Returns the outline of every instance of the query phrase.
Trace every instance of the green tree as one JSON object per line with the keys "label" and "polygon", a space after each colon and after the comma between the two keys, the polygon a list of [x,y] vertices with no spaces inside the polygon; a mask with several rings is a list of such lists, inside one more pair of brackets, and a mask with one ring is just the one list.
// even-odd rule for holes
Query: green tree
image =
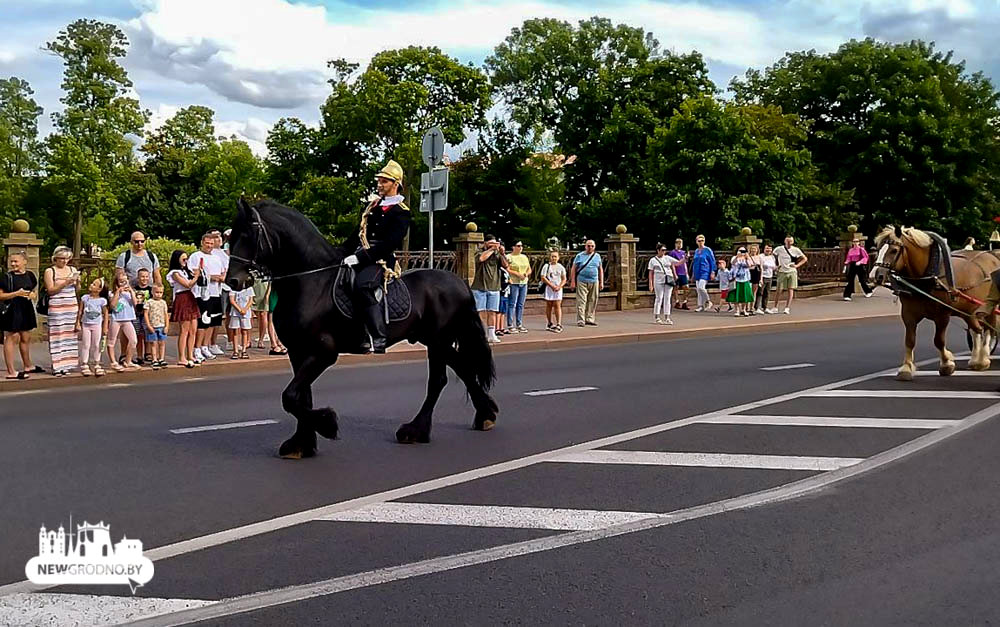
{"label": "green tree", "polygon": [[16,77],[0,80],[0,232],[7,232],[11,221],[18,217],[24,197],[28,190],[28,178],[36,175],[40,168],[41,158],[40,145],[37,138],[37,121],[43,110],[31,97],[33,92],[28,82]]}
{"label": "green tree", "polygon": [[595,17],[575,25],[552,19],[531,19],[513,31],[485,62],[494,85],[514,121],[533,136],[536,145],[547,146],[565,155],[576,155],[577,161],[565,170],[566,197],[575,209],[567,214],[573,237],[588,235],[595,238],[610,225],[625,220],[635,230],[636,210],[651,202],[643,166],[647,140],[686,98],[716,92],[702,57],[698,53],[680,54],[660,50],[658,41],[641,28],[613,24],[610,20]]}
{"label": "green tree", "polygon": [[[446,140],[454,145],[462,142],[470,129],[481,128],[485,123],[485,115],[491,104],[490,83],[482,71],[470,65],[463,65],[437,48],[410,47],[405,49],[384,51],[375,55],[363,73],[357,75],[358,65],[341,60],[330,62],[336,74],[331,82],[332,93],[321,108],[322,123],[317,136],[319,162],[325,164],[320,174],[342,177],[370,186],[370,177],[389,157],[400,161],[405,173],[405,192],[413,205],[413,193],[420,164],[420,139],[424,131],[434,125],[441,126]],[[421,216],[415,216],[415,223],[421,224]]]}
{"label": "green tree", "polygon": [[265,162],[266,172],[266,192],[280,201],[288,203],[307,180],[324,170],[318,163],[317,150],[318,133],[296,118],[282,118],[269,131],[266,143],[269,152]]}
{"label": "green tree", "polygon": [[62,191],[64,202],[75,211],[73,249],[79,252],[84,218],[98,210],[108,216],[117,203],[110,189],[110,180],[118,169],[134,167],[133,146],[127,136],[140,136],[149,116],[130,95],[132,84],[119,60],[127,53],[128,39],[117,26],[93,20],[80,19],[72,23],[46,46],[47,50],[62,59],[64,66],[63,89],[64,95],[60,100],[65,106],[64,110],[52,115],[57,131],[49,140],[49,179],[55,188]]}
{"label": "green tree", "polygon": [[817,172],[805,147],[807,125],[794,115],[783,115],[778,109],[754,106],[725,105],[708,96],[687,100],[671,118],[667,126],[657,129],[649,144],[646,170],[650,176],[649,183],[662,202],[650,206],[647,223],[660,226],[654,233],[659,241],[670,241],[678,234],[704,233],[710,242],[729,238],[747,224],[772,241],[780,240],[787,233],[792,232],[804,243],[826,241],[840,225],[827,218],[832,213],[825,203],[846,204],[850,198],[817,182]]}
{"label": "green tree", "polygon": [[954,62],[951,55],[935,51],[933,45],[918,41],[902,44],[881,43],[870,39],[845,43],[835,52],[821,56],[814,51],[790,53],[763,72],[750,69],[743,80],[734,80],[731,85],[738,102],[777,105],[785,112],[798,114],[811,123],[806,145],[824,178],[854,192],[864,231],[871,232],[886,224],[903,223],[936,230],[958,241],[969,235],[984,236],[991,227],[989,220],[1000,213],[1000,193],[997,121],[1000,117],[997,91],[981,73],[967,74],[963,63]]}

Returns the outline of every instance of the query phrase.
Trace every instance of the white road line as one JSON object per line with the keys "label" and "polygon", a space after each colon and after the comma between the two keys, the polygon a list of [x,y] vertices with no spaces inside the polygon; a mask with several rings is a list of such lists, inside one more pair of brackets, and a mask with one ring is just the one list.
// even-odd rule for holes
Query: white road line
{"label": "white road line", "polygon": [[829,471],[856,464],[865,458],[763,455],[747,454],[708,453],[699,452],[691,453],[644,451],[591,450],[561,456],[549,461],[559,463],[639,465],[756,469],[807,470]]}
{"label": "white road line", "polygon": [[[655,425],[502,462],[384,491],[219,531],[143,551],[144,556],[155,562],[177,556],[276,531],[312,521],[319,517],[368,505],[395,500],[524,468],[553,459],[565,454],[604,447],[690,425],[712,416],[737,414],[799,398],[804,394],[851,385],[874,379],[894,370],[885,370],[825,384],[682,419]],[[54,587],[50,585],[38,586],[25,580],[0,586],[0,596],[20,592],[38,591]],[[936,363],[938,359],[929,359],[916,364],[920,366]],[[934,433],[944,433],[950,430],[941,430]]]}
{"label": "white road line", "polygon": [[743,425],[830,427],[920,429],[936,429],[951,426],[958,424],[961,420],[929,419],[833,417],[811,416],[755,415],[729,415],[708,418],[700,422],[708,424]]}
{"label": "white road line", "polygon": [[1000,393],[996,392],[968,391],[943,391],[921,390],[838,390],[826,390],[813,392],[801,395],[805,397],[850,398],[929,398],[952,399],[1000,399]]}
{"label": "white road line", "polygon": [[524,395],[533,397],[572,393],[597,390],[600,388],[587,386],[585,387],[578,387],[543,390],[525,392]]}
{"label": "white road line", "polygon": [[220,430],[239,428],[272,424],[278,424],[279,421],[271,419],[230,423],[217,424],[194,427],[171,429],[169,433],[176,434],[184,434]]}
{"label": "white road line", "polygon": [[130,387],[134,385],[133,383],[120,382],[118,383],[111,383],[104,386],[104,387],[109,388],[121,388]]}
{"label": "white road line", "polygon": [[339,522],[389,523],[508,528],[541,529],[572,531],[600,529],[614,525],[659,516],[654,513],[548,508],[391,502],[372,505],[344,512],[339,512],[321,517],[317,520]]}
{"label": "white road line", "polygon": [[210,605],[214,601],[115,596],[45,593],[17,594],[0,598],[0,625],[11,626],[68,625],[110,625]]}
{"label": "white road line", "polygon": [[[1000,370],[973,371],[969,370],[957,370],[949,377],[993,377],[1000,376]],[[919,370],[912,373],[916,376],[921,377],[939,377],[944,378],[935,370]],[[895,373],[884,375],[887,376],[895,376]]]}
{"label": "white road line", "polygon": [[761,367],[760,370],[765,371],[778,371],[796,369],[806,368],[816,366],[812,363],[798,363],[796,364],[781,365],[777,366]]}
{"label": "white road line", "polygon": [[965,418],[961,424],[949,429],[937,430],[867,459],[856,465],[816,475],[788,484],[737,497],[676,511],[656,517],[597,530],[572,532],[431,559],[334,578],[312,583],[265,591],[224,600],[212,605],[136,622],[134,627],[161,627],[183,625],[242,614],[266,608],[418,577],[601,540],[744,509],[785,501],[819,491],[829,486],[861,475],[920,451],[996,416],[1000,410],[1000,402]]}

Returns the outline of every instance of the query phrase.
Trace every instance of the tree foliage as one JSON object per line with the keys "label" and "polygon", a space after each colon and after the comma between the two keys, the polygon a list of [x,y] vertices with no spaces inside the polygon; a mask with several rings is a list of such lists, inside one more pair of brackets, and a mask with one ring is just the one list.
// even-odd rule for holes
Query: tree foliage
{"label": "tree foliage", "polygon": [[926,43],[890,44],[869,40],[845,42],[836,52],[822,56],[814,51],[790,53],[766,71],[749,70],[743,80],[735,80],[732,85],[738,102],[753,102],[779,106],[785,112],[797,114],[810,122],[807,145],[822,178],[853,191],[864,229],[870,232],[885,224],[904,223],[940,231],[958,239],[986,235],[990,219],[1000,213],[997,197],[999,95],[982,73],[968,74],[963,64]]}

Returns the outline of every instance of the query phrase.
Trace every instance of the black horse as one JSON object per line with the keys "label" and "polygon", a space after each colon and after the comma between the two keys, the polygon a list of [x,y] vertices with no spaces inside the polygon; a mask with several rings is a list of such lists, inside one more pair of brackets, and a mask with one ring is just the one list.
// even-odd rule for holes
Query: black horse
{"label": "black horse", "polygon": [[[266,199],[251,206],[240,198],[230,238],[230,262],[226,283],[238,290],[252,284],[254,274],[270,276],[277,300],[273,324],[287,350],[294,376],[282,394],[283,408],[297,418],[297,430],[278,448],[280,457],[298,459],[316,454],[317,434],[333,440],[338,434],[337,413],[331,408],[313,408],[311,384],[345,352],[362,352],[361,343],[366,337],[362,323],[343,316],[333,301],[333,288],[342,259],[350,252],[331,246],[308,219],[297,211]],[[418,270],[401,276],[413,300],[408,318],[388,325],[388,345],[405,340],[426,345],[429,369],[428,394],[415,418],[398,429],[396,436],[399,443],[429,443],[433,409],[448,380],[446,369],[449,365],[465,385],[476,411],[472,428],[485,431],[494,428],[499,408],[488,392],[495,380],[495,366],[470,288],[455,273],[437,270]]]}

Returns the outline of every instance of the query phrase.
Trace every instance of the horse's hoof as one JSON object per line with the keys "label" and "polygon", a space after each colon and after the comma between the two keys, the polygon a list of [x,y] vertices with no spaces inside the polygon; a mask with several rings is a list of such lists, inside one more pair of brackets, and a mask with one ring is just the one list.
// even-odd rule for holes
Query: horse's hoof
{"label": "horse's hoof", "polygon": [[338,426],[337,415],[335,411],[329,408],[322,408],[324,409],[315,410],[312,422],[315,430],[317,434],[325,438],[333,440],[337,438],[339,428]]}
{"label": "horse's hoof", "polygon": [[984,371],[989,369],[991,364],[987,363],[976,363],[970,362],[968,366],[970,370],[975,371]]}
{"label": "horse's hoof", "polygon": [[486,431],[490,431],[496,426],[496,414],[489,414],[486,416],[481,416],[477,414],[473,426],[473,430]]}
{"label": "horse's hoof", "polygon": [[397,442],[404,444],[408,444],[421,443],[425,444],[430,442],[429,433],[424,433],[418,428],[408,423],[403,425],[397,430],[396,435]]}
{"label": "horse's hoof", "polygon": [[951,376],[955,372],[956,368],[955,363],[950,363],[939,367],[939,376]]}
{"label": "horse's hoof", "polygon": [[315,447],[302,447],[293,437],[283,443],[279,448],[278,455],[280,458],[297,460],[312,457],[316,455],[316,451]]}
{"label": "horse's hoof", "polygon": [[901,370],[897,372],[896,379],[897,381],[901,381],[908,382],[912,381],[914,377],[912,371],[906,370]]}

